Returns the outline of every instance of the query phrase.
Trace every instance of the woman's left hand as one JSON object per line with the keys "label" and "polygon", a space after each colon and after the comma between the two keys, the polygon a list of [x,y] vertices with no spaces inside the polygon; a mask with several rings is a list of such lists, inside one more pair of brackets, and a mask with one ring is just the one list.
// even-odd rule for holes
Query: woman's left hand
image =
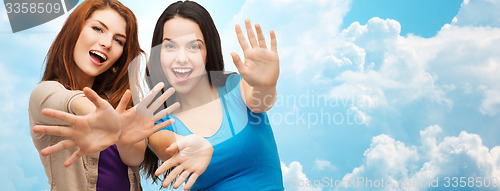
{"label": "woman's left hand", "polygon": [[192,134],[187,136],[176,136],[177,141],[175,142],[166,149],[167,154],[168,153],[173,155],[167,160],[156,170],[155,175],[158,176],[164,173],[169,169],[174,168],[169,172],[162,185],[163,187],[167,187],[177,178],[173,184],[173,188],[177,189],[183,182],[187,181],[184,187],[184,191],[190,189],[200,175],[205,171],[209,164],[213,153],[213,148],[209,141],[198,135]]}
{"label": "woman's left hand", "polygon": [[237,37],[240,45],[243,51],[245,60],[243,62],[237,53],[233,52],[231,54],[234,63],[242,77],[250,86],[267,88],[276,86],[277,81],[279,74],[279,59],[277,51],[277,43],[276,36],[273,30],[270,31],[271,42],[270,45],[270,49],[267,48],[264,36],[261,28],[259,24],[255,24],[255,28],[257,33],[257,38],[256,38],[249,19],[245,20],[245,24],[249,42],[251,46],[248,45],[246,40],[239,25],[235,26]]}

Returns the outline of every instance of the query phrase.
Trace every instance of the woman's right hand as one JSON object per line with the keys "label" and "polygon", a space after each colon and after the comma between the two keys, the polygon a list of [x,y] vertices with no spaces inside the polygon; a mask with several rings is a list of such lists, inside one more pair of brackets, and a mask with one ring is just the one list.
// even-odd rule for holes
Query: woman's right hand
{"label": "woman's right hand", "polygon": [[[65,161],[64,166],[67,167],[80,157],[89,154],[101,151],[114,144],[119,138],[121,131],[120,116],[111,105],[91,89],[86,87],[83,91],[85,95],[96,107],[95,111],[83,116],[79,116],[52,109],[42,109],[42,115],[63,121],[71,125],[71,127],[57,126],[35,125],[32,130],[36,133],[48,134],[58,136],[69,137],[70,139],[64,140],[54,145],[48,147],[42,150],[41,153],[44,157],[60,151],[78,146],[78,150],[76,151]],[[119,103],[123,105],[127,103]]]}
{"label": "woman's right hand", "polygon": [[176,141],[166,149],[166,152],[174,155],[167,160],[156,170],[155,175],[158,176],[175,166],[170,172],[165,179],[162,186],[167,188],[175,178],[179,176],[173,185],[176,190],[182,183],[188,179],[184,187],[184,191],[190,189],[197,179],[206,169],[210,162],[213,152],[213,148],[209,141],[199,135],[192,134],[184,137],[176,134]]}
{"label": "woman's right hand", "polygon": [[[121,100],[119,105],[116,110],[120,115],[122,127],[121,128],[121,134],[116,144],[122,146],[132,145],[147,138],[160,129],[170,125],[174,122],[173,118],[164,122],[155,125],[155,122],[163,118],[167,115],[180,107],[180,104],[177,102],[162,110],[155,114],[153,113],[159,109],[168,98],[174,94],[175,90],[171,87],[155,100],[155,96],[161,91],[164,86],[164,84],[160,82],[150,91],[142,101],[132,108],[126,109],[126,103],[130,102],[131,93],[128,89]],[[124,104],[120,103],[124,102]]]}

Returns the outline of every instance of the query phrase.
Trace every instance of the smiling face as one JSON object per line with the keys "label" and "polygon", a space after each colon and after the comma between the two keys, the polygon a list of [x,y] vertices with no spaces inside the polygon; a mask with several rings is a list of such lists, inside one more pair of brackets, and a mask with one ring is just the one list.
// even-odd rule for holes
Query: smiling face
{"label": "smiling face", "polygon": [[202,81],[207,81],[205,66],[207,52],[203,35],[197,23],[191,20],[180,17],[175,17],[164,23],[163,39],[161,47],[161,62],[164,74],[165,74],[170,84],[175,88],[177,93],[184,94],[189,92]]}
{"label": "smiling face", "polygon": [[76,71],[77,79],[88,81],[80,82],[80,84],[93,83],[93,79],[107,70],[119,59],[122,54],[124,46],[126,42],[126,23],[125,19],[112,9],[106,8],[107,9],[96,10],[85,22],[79,37],[75,45],[74,52],[74,59],[78,69]]}

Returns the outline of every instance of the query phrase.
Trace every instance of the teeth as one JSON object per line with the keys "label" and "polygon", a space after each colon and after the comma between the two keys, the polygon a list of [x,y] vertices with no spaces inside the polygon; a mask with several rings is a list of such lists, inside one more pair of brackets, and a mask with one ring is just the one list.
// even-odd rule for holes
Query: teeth
{"label": "teeth", "polygon": [[173,69],[174,72],[179,73],[187,73],[192,71],[192,69]]}
{"label": "teeth", "polygon": [[92,50],[90,52],[100,57],[105,61],[107,60],[107,56],[104,54],[98,51]]}

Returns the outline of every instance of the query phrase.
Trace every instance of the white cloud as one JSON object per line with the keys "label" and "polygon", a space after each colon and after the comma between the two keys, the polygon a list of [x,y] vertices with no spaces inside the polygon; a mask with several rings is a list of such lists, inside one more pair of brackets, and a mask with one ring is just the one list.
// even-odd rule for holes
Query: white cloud
{"label": "white cloud", "polygon": [[11,32],[11,31],[8,18],[4,4],[0,4],[0,32],[6,32],[4,33]]}
{"label": "white cloud", "polygon": [[2,121],[0,128],[0,153],[4,153],[0,159],[0,184],[2,189],[11,190],[36,190],[41,184],[48,186],[44,181],[45,175],[41,163],[33,162],[33,159],[38,160],[38,154],[31,141],[27,113],[27,109],[29,94],[18,89],[29,85],[32,79],[18,76],[4,67],[4,64],[0,62],[0,100],[2,104],[0,108],[0,121]]}
{"label": "white cloud", "polygon": [[[328,53],[330,49],[335,50],[334,46],[340,46],[334,35],[338,32],[340,26],[343,18],[349,9],[350,1],[334,0],[330,1],[320,0],[296,1],[292,0],[272,1],[262,0],[252,0],[244,3],[239,13],[235,15],[227,27],[220,29],[221,33],[223,50],[227,69],[235,70],[229,52],[234,51],[243,56],[235,34],[234,29],[234,24],[238,24],[243,25],[246,18],[251,18],[251,21],[260,23],[263,28],[266,39],[269,39],[268,31],[272,29],[276,31],[280,58],[287,58],[282,60],[281,73],[287,72],[296,73],[322,65],[322,62],[328,59]],[[318,60],[324,60],[320,62],[315,62]]]}
{"label": "white cloud", "polygon": [[[355,107],[367,120],[380,106],[392,110],[402,105],[424,99],[451,109],[455,103],[449,94],[457,88],[461,89],[463,85],[465,94],[482,92],[483,98],[477,105],[478,111],[486,115],[495,115],[500,108],[494,92],[500,92],[500,88],[494,85],[499,80],[500,49],[496,47],[500,42],[500,29],[493,27],[500,18],[497,8],[500,3],[490,0],[464,2],[456,18],[457,22],[444,26],[435,37],[427,38],[412,35],[400,36],[401,26],[397,20],[373,18],[363,25],[357,22],[342,31],[339,27],[345,14],[349,9],[350,2],[324,1],[313,1],[305,3],[299,3],[295,1],[281,1],[284,5],[256,0],[246,2],[239,13],[233,18],[233,22],[242,24],[243,18],[251,18],[277,31],[282,71],[290,76],[300,76],[298,83],[303,83],[314,87],[323,85],[332,87],[329,91],[331,99],[345,99],[356,98],[355,102],[362,102],[366,105]],[[231,37],[222,45],[232,51],[240,49],[235,39],[233,25],[222,31],[222,36]],[[468,17],[476,19],[475,15],[485,15],[483,21],[491,21],[486,27],[476,27],[484,25],[462,25]],[[266,17],[250,12],[258,7],[262,12],[270,12]],[[235,70],[231,60],[226,60],[227,66]],[[483,5],[492,5],[488,8],[483,8]],[[487,88],[478,89],[481,85]],[[308,10],[316,10],[312,14]]]}
{"label": "white cloud", "polygon": [[487,26],[500,27],[500,10],[500,0],[476,0],[472,1],[468,0],[464,0],[459,11],[457,15],[453,20],[452,24],[462,26],[470,25],[475,26]]}
{"label": "white cloud", "polygon": [[354,113],[354,122],[356,122],[358,124],[363,124],[367,126],[368,126],[371,120],[371,117],[357,107],[355,106],[353,106],[348,109]]}
{"label": "white cloud", "polygon": [[314,161],[314,168],[321,171],[327,170],[330,171],[334,171],[338,169],[333,165],[332,165],[330,161],[316,158]]}
{"label": "white cloud", "polygon": [[482,114],[487,115],[493,115],[497,114],[500,110],[500,87],[494,88],[495,89],[491,89],[484,87],[480,87],[480,89],[483,89],[485,98],[481,101],[481,106],[480,104],[479,110]]}
{"label": "white cloud", "polygon": [[[369,67],[348,68],[332,79],[339,84],[331,89],[330,94],[332,98],[339,97],[343,98],[350,97],[378,98],[376,107],[393,107],[422,99],[427,99],[450,108],[455,104],[449,95],[456,87],[461,88],[463,85],[465,94],[481,92],[479,96],[484,95],[477,107],[479,112],[485,115],[496,115],[500,109],[500,101],[497,96],[500,91],[500,87],[496,85],[499,80],[498,73],[500,73],[500,50],[497,46],[500,42],[500,28],[467,26],[447,25],[433,38],[424,38],[411,35],[404,37],[399,34],[401,27],[397,21],[388,19],[371,18],[366,25],[361,25],[357,22],[353,23],[339,34],[344,44],[353,43],[352,47],[356,47],[358,59],[366,61],[357,65]],[[333,63],[350,63],[352,57],[342,53],[338,56],[334,54],[330,57]],[[468,11],[474,11],[478,14],[491,15],[498,14],[498,11],[491,11],[472,8]],[[368,115],[374,111],[370,108],[359,108]],[[463,6],[461,10],[472,4],[472,2]],[[327,78],[331,76],[321,75]],[[363,54],[367,55],[363,59]],[[348,47],[340,47],[344,49]]]}
{"label": "white cloud", "polygon": [[291,162],[289,166],[288,167],[285,163],[281,162],[281,166],[283,177],[284,187],[285,185],[285,190],[307,191],[321,191],[321,188],[317,186],[314,186],[314,180],[309,180],[306,175],[302,172],[302,168],[303,168],[300,162],[295,161]]}
{"label": "white cloud", "polygon": [[[375,63],[377,69],[370,69],[367,71],[358,70],[346,71],[340,74],[335,80],[351,87],[347,89],[357,89],[361,87],[370,92],[379,92],[377,97],[384,98],[382,95],[391,95],[387,99],[380,102],[389,104],[410,102],[422,98],[428,98],[436,102],[451,105],[453,102],[445,97],[445,92],[438,87],[435,82],[436,77],[427,72],[427,64],[425,58],[418,54],[418,49],[409,44],[405,38],[399,35],[401,27],[397,21],[389,19],[384,20],[377,18],[371,18],[366,25],[359,25],[359,23],[354,23],[342,32],[340,36],[346,40],[354,43],[369,54],[379,56],[378,60],[366,60]],[[333,87],[331,94],[334,95],[340,93]]]}
{"label": "white cloud", "polygon": [[[374,189],[375,185],[367,184],[366,179],[374,181],[378,180],[380,184],[383,178],[386,182],[384,188],[380,187],[376,189],[383,190],[427,190],[429,187],[429,180],[433,180],[438,179],[439,189],[445,189],[446,181],[444,177],[475,177],[487,177],[491,178],[500,176],[500,146],[496,146],[490,149],[483,145],[480,136],[462,131],[457,137],[449,136],[440,139],[439,136],[443,130],[437,125],[433,125],[420,132],[421,140],[421,145],[417,146],[407,146],[403,143],[392,138],[384,134],[373,137],[371,145],[364,153],[365,160],[361,166],[353,169],[351,173],[346,174],[342,180],[352,180],[357,181],[358,177],[366,178],[363,184],[355,184],[359,187],[347,187],[348,190],[357,190]],[[387,182],[391,182],[392,185],[387,186]],[[476,186],[475,189],[481,189]]]}

